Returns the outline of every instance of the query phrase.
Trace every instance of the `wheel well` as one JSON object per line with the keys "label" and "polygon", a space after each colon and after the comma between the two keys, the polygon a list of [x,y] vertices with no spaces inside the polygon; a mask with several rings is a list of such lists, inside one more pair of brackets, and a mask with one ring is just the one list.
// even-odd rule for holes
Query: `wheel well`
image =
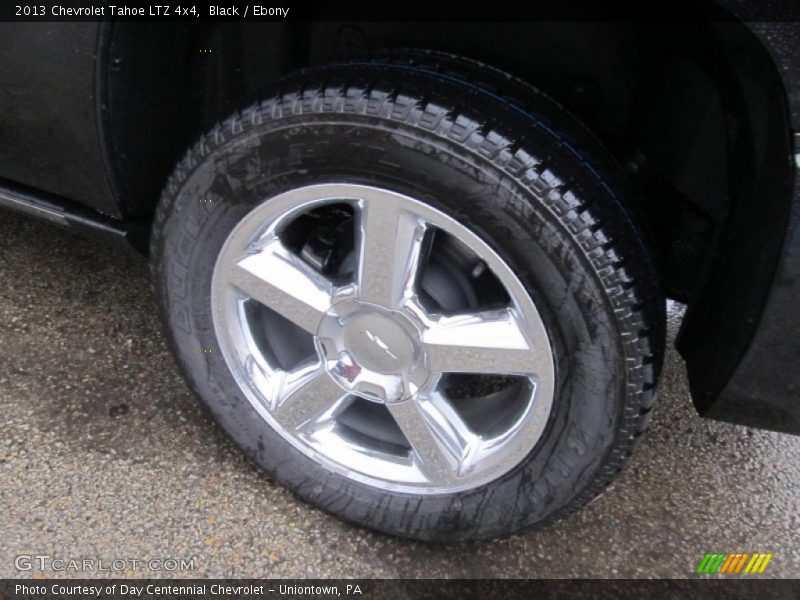
{"label": "wheel well", "polygon": [[[690,22],[582,23],[375,23],[214,23],[183,27],[121,23],[109,28],[105,57],[106,71],[104,126],[111,154],[117,191],[129,215],[151,215],[170,170],[193,140],[214,122],[258,99],[277,77],[296,68],[386,48],[409,47],[440,50],[476,59],[527,80],[573,112],[601,139],[629,173],[637,191],[644,226],[650,231],[666,294],[686,302],[699,301],[713,287],[728,293],[738,285],[732,279],[744,264],[754,279],[742,293],[753,297],[754,289],[766,290],[776,260],[789,205],[786,182],[791,173],[788,114],[781,79],[766,50],[750,30],[738,22],[699,20]],[[752,251],[761,256],[755,265]]]}

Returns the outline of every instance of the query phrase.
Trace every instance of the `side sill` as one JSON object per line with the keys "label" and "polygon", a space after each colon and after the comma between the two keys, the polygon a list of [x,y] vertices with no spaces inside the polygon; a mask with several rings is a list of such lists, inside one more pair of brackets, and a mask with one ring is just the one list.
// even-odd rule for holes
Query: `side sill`
{"label": "side sill", "polygon": [[114,219],[70,200],[49,193],[18,185],[4,180],[0,180],[0,208],[32,216],[111,245],[129,250],[147,257],[150,231],[150,219],[122,220]]}

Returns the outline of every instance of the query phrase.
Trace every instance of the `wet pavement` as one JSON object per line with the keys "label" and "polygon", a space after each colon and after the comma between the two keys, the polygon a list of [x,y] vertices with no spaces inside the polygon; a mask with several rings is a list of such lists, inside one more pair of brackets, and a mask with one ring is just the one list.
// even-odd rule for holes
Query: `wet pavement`
{"label": "wet pavement", "polygon": [[[167,351],[150,293],[146,261],[25,217],[1,213],[0,230],[0,507],[0,577],[124,575],[144,576],[337,577],[691,577],[705,552],[774,552],[764,576],[797,577],[800,565],[800,438],[699,419],[690,403],[683,364],[673,349],[668,352],[660,396],[650,428],[626,470],[604,496],[574,516],[543,531],[492,542],[443,546],[402,541],[360,530],[301,503],[246,462],[208,418],[183,383]],[[28,555],[101,560],[122,570],[56,572],[25,561]],[[156,564],[150,572],[140,560],[187,559],[184,570],[170,571],[174,563]],[[679,308],[670,312],[671,340],[681,319]]]}

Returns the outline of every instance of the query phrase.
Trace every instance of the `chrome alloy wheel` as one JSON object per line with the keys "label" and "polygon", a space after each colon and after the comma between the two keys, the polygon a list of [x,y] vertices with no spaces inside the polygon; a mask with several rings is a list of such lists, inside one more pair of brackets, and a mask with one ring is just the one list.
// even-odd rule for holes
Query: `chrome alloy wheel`
{"label": "chrome alloy wheel", "polygon": [[293,189],[263,202],[240,221],[223,245],[214,268],[211,299],[213,323],[223,357],[240,388],[260,415],[295,448],[332,471],[381,489],[418,493],[451,493],[480,486],[508,472],[532,451],[547,424],[554,395],[554,365],[546,329],[528,293],[510,267],[477,235],[441,211],[412,198],[377,187],[347,184],[322,184]]}

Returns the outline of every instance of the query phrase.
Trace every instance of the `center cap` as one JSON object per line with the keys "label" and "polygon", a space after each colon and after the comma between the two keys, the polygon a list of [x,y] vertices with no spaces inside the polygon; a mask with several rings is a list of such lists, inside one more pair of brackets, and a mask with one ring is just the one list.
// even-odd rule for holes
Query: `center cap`
{"label": "center cap", "polygon": [[405,329],[395,322],[392,318],[371,311],[358,314],[347,320],[344,325],[344,344],[357,364],[381,374],[397,374],[407,371],[414,359],[415,351],[414,345]]}
{"label": "center cap", "polygon": [[427,379],[429,374],[424,366],[418,342],[420,334],[418,328],[403,314],[365,303],[352,301],[336,305],[321,322],[316,338],[318,351],[324,358],[328,372],[335,381],[346,390],[370,400],[383,403],[401,401],[415,394]]}

